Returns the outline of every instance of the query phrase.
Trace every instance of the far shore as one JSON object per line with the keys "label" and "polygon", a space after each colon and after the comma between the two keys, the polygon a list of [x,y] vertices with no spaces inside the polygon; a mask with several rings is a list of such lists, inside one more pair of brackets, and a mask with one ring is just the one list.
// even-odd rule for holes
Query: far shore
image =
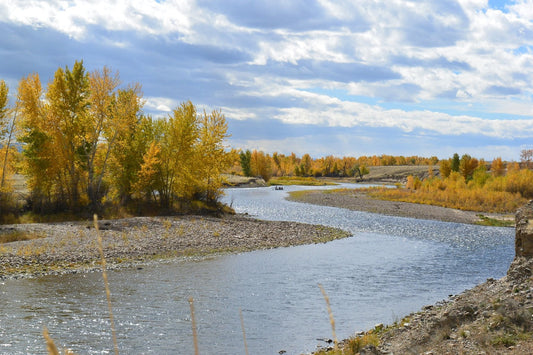
{"label": "far shore", "polygon": [[[106,261],[109,268],[129,267],[166,258],[199,256],[223,253],[231,253],[325,242],[350,236],[349,233],[334,228],[293,222],[263,221],[251,218],[245,215],[228,215],[217,217],[188,215],[168,217],[139,217],[99,221]],[[42,276],[53,274],[88,272],[101,269],[101,260],[98,250],[97,233],[92,222],[63,222],[59,223],[45,223],[0,225],[0,234],[25,234],[36,239],[0,244],[0,279]]]}
{"label": "far shore", "polygon": [[342,208],[386,215],[413,218],[435,220],[450,222],[472,224],[477,224],[481,223],[483,218],[489,218],[500,221],[514,221],[514,214],[484,213],[454,209],[437,206],[394,201],[382,200],[370,197],[364,191],[354,190],[340,192],[315,190],[317,191],[307,191],[301,194],[294,194],[289,197],[290,200],[301,202]]}

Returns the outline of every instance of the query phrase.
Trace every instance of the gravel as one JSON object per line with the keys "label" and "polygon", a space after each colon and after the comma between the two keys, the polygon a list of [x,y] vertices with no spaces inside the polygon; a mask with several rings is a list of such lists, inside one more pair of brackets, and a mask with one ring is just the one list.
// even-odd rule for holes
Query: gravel
{"label": "gravel", "polygon": [[[109,268],[126,267],[162,258],[230,252],[239,252],[324,242],[350,235],[340,230],[322,226],[290,222],[268,221],[257,220],[241,215],[228,215],[221,218],[202,216],[144,217],[99,221],[105,257]],[[47,223],[4,225],[0,226],[0,233],[20,233],[34,235],[37,239],[0,244],[0,279],[38,276],[49,274],[71,273],[91,271],[100,269],[101,259],[98,249],[97,234],[92,222],[64,222],[62,223]]]}

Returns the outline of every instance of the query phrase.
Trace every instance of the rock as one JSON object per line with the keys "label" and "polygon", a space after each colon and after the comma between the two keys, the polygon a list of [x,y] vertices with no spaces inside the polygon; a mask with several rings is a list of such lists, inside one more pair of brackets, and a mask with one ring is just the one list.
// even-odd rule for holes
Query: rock
{"label": "rock", "polygon": [[515,257],[525,257],[529,258],[533,257],[533,199],[527,204],[519,209],[516,214],[516,225],[515,248]]}

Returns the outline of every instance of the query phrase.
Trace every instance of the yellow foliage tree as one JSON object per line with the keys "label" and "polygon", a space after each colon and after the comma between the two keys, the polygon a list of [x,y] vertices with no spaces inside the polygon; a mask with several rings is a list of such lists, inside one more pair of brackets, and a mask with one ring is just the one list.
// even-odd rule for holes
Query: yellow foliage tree
{"label": "yellow foliage tree", "polygon": [[498,177],[499,176],[503,176],[505,173],[505,167],[501,157],[496,157],[498,158],[493,159],[491,166],[491,169],[490,169],[493,175],[494,176]]}
{"label": "yellow foliage tree", "polygon": [[205,200],[209,203],[213,203],[217,201],[224,181],[222,177],[222,173],[230,164],[230,155],[226,152],[226,148],[224,142],[228,136],[227,132],[228,128],[224,115],[219,111],[215,110],[208,114],[204,111],[203,115],[200,118],[199,142],[198,146],[196,163],[200,173],[198,178],[199,192],[205,195]]}
{"label": "yellow foliage tree", "polygon": [[253,150],[251,158],[251,170],[253,176],[258,176],[262,177],[265,181],[269,181],[272,176],[272,173],[270,157],[262,151]]}
{"label": "yellow foliage tree", "polygon": [[160,176],[161,178],[161,157],[160,159],[161,149],[158,143],[152,142],[147,152],[143,157],[143,162],[138,173],[138,179],[133,185],[133,190],[138,192],[145,200],[157,200],[157,196],[156,191],[158,191],[161,185]]}

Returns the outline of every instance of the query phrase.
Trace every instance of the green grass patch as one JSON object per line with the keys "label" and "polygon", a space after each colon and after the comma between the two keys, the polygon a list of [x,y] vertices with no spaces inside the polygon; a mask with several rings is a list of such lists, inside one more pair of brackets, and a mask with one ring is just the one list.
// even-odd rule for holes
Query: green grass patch
{"label": "green grass patch", "polygon": [[501,335],[499,335],[491,339],[491,345],[496,346],[503,346],[507,347],[511,346],[515,346],[518,342],[528,340],[532,338],[531,333],[528,333],[521,332],[517,333],[508,333]]}
{"label": "green grass patch", "polygon": [[300,199],[304,197],[306,195],[317,191],[309,191],[301,190],[299,191],[293,191],[289,192],[289,195],[291,199]]}
{"label": "green grass patch", "polygon": [[485,216],[481,214],[476,215],[480,218],[480,221],[475,224],[487,226],[504,227],[514,227],[515,225],[515,221],[513,220],[505,220],[492,218]]}

